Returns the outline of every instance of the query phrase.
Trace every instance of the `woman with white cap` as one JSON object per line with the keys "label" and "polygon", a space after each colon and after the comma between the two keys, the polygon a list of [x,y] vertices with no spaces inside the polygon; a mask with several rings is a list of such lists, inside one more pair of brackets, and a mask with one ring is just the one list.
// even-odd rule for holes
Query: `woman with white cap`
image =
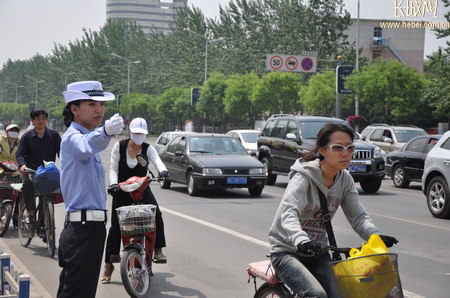
{"label": "woman with white cap", "polygon": [[[146,154],[147,159],[153,163],[159,172],[159,178],[162,179],[168,176],[168,171],[154,148],[145,141],[148,133],[146,120],[140,118],[135,118],[129,124],[130,138],[119,141],[114,146],[111,153],[110,180],[109,193],[113,196],[112,211],[120,207],[130,205],[134,202],[129,194],[122,191],[113,191],[116,187],[118,183],[122,182],[133,176],[147,176],[147,168],[140,165],[137,161],[136,157],[138,153]],[[120,229],[116,212],[112,212],[111,219],[111,225],[107,239],[105,257],[105,267],[101,281],[104,285],[110,283],[114,267],[111,261],[111,256],[120,254],[121,236]],[[143,192],[142,204],[152,204],[157,206],[155,220],[156,228],[155,251],[154,258],[157,263],[167,263],[167,258],[162,252],[162,248],[166,246],[162,215],[155,198],[149,187]]]}
{"label": "woman with white cap", "polygon": [[94,298],[96,294],[106,236],[106,225],[107,221],[105,171],[99,153],[108,147],[111,138],[122,131],[124,125],[122,117],[116,114],[106,121],[104,126],[100,126],[105,112],[105,102],[116,98],[113,94],[103,91],[101,83],[96,81],[83,81],[69,84],[64,94],[66,105],[63,112],[64,122],[68,130],[64,133],[61,143],[60,161],[61,169],[61,190],[64,198],[66,214],[66,220],[60,236],[58,254],[59,264],[62,268],[57,296],[59,298],[67,297]]}
{"label": "woman with white cap", "polygon": [[17,163],[16,152],[19,147],[20,140],[19,137],[20,127],[16,124],[10,124],[5,126],[6,136],[0,136],[0,161],[11,161]]}

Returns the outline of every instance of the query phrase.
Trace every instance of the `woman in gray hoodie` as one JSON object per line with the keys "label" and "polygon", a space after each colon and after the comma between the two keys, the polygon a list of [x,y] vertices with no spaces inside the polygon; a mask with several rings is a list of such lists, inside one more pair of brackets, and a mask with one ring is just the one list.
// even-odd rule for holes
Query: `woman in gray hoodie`
{"label": "woman in gray hoodie", "polygon": [[357,234],[363,239],[367,241],[372,234],[379,234],[385,243],[389,247],[398,242],[394,237],[381,235],[381,231],[374,225],[359,201],[358,194],[352,177],[346,169],[351,161],[352,154],[355,150],[353,130],[346,125],[329,123],[319,131],[315,146],[311,152],[301,162],[297,160],[291,168],[289,176],[290,180],[276,214],[269,232],[269,238],[272,263],[278,277],[300,297],[339,297],[338,289],[334,281],[332,271],[329,265],[331,258],[329,253],[318,253],[322,245],[328,245],[327,235],[320,204],[319,191],[323,192],[327,200],[328,209],[333,217],[340,205],[347,219]]}

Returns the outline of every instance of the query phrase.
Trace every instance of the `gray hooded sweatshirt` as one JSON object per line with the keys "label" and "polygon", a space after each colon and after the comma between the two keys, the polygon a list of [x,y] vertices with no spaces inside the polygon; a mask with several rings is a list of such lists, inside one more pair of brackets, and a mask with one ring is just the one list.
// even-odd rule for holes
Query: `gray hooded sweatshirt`
{"label": "gray hooded sweatshirt", "polygon": [[313,240],[319,241],[324,245],[329,245],[318,193],[318,188],[322,191],[327,199],[328,211],[334,216],[339,206],[341,206],[346,217],[355,232],[363,239],[367,241],[372,234],[381,234],[380,230],[375,227],[358,198],[358,192],[355,187],[353,178],[347,170],[339,170],[330,189],[324,185],[322,173],[320,169],[320,159],[300,163],[298,159],[291,168],[289,175],[290,180],[276,214],[269,232],[270,253],[290,252],[300,254],[297,250],[297,245],[306,241]]}

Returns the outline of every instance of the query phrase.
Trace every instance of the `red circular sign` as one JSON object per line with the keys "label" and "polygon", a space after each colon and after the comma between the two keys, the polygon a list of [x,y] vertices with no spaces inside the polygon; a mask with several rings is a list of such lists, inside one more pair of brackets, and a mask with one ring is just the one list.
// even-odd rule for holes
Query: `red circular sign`
{"label": "red circular sign", "polygon": [[296,57],[292,56],[290,56],[286,61],[286,67],[290,70],[295,70],[298,66],[298,61]]}
{"label": "red circular sign", "polygon": [[308,71],[312,69],[314,65],[314,63],[312,59],[308,57],[307,57],[303,59],[302,58],[302,62],[301,65],[303,70]]}
{"label": "red circular sign", "polygon": [[273,69],[277,70],[281,68],[283,64],[282,58],[279,56],[273,56],[270,61],[270,65]]}

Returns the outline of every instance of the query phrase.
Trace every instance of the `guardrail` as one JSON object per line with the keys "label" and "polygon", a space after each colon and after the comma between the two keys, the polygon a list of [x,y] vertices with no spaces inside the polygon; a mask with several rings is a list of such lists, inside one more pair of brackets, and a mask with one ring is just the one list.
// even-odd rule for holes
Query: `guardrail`
{"label": "guardrail", "polygon": [[21,274],[16,270],[14,270],[14,265],[11,261],[10,255],[3,252],[0,247],[0,262],[1,266],[0,275],[1,282],[0,289],[0,297],[15,298],[30,298],[30,276],[25,274]]}

